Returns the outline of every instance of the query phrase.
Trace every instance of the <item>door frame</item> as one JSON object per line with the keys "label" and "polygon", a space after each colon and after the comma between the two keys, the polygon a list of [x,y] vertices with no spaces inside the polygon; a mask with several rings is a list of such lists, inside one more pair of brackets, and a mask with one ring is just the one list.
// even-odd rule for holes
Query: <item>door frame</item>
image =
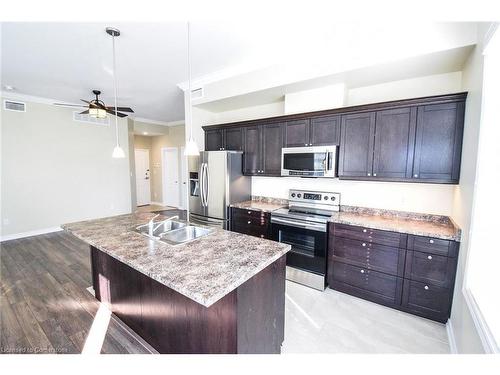
{"label": "door frame", "polygon": [[[151,194],[151,175],[152,177],[151,168],[150,149],[136,148],[134,148],[134,170],[135,180],[136,190],[135,195],[136,193],[136,206],[138,207],[146,205],[150,205],[152,203]],[[137,196],[138,191],[137,186],[137,181],[136,164],[137,166],[136,159],[136,152],[138,151],[147,153],[147,157],[149,168],[149,177],[148,181],[149,185],[149,196],[147,200],[147,203],[144,204],[139,206]]]}
{"label": "door frame", "polygon": [[[188,163],[187,156],[184,156],[185,146],[180,146],[179,149],[179,179],[180,185],[179,208],[185,210],[187,209],[188,201],[189,197],[188,170]],[[184,205],[182,198],[183,194],[185,196],[185,200]],[[183,177],[187,178],[186,179],[186,184],[184,185]],[[182,161],[185,160],[185,162]]]}
{"label": "door frame", "polygon": [[[180,177],[179,162],[179,148],[177,147],[162,147],[161,150],[161,163],[162,185],[162,204],[167,207],[167,203],[165,199],[166,195],[166,175],[165,171],[166,163],[165,152],[175,150],[177,153],[177,163],[178,181]],[[178,190],[177,204],[176,208],[179,208],[180,204],[180,193]],[[183,184],[178,184],[181,185]]]}

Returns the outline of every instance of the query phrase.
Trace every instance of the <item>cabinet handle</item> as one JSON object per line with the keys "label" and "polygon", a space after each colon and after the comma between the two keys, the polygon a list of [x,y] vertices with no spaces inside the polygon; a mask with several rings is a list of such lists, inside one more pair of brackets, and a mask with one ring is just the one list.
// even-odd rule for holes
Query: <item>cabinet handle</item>
{"label": "cabinet handle", "polygon": [[368,231],[365,229],[363,229],[363,233],[366,233]]}
{"label": "cabinet handle", "polygon": [[365,273],[365,269],[364,271],[363,269],[359,272],[364,273]]}
{"label": "cabinet handle", "polygon": [[365,247],[366,245],[366,243],[362,243],[362,246]]}
{"label": "cabinet handle", "polygon": [[367,173],[367,176],[371,176],[371,173]]}
{"label": "cabinet handle", "polygon": [[431,239],[430,238],[429,243],[433,244],[434,242],[435,241]]}
{"label": "cabinet handle", "polygon": [[376,174],[375,172],[373,175],[374,177],[378,175]]}
{"label": "cabinet handle", "polygon": [[247,211],[248,214],[251,214],[251,211]]}
{"label": "cabinet handle", "polygon": [[248,221],[247,224],[251,224],[251,221]]}
{"label": "cabinet handle", "polygon": [[424,287],[425,290],[429,290],[429,288],[426,284]]}
{"label": "cabinet handle", "polygon": [[263,233],[262,235],[260,235],[261,238],[265,238],[264,237]]}
{"label": "cabinet handle", "polygon": [[418,174],[414,174],[414,178],[418,178]]}
{"label": "cabinet handle", "polygon": [[427,258],[430,260],[432,260],[432,256],[430,254]]}
{"label": "cabinet handle", "polygon": [[309,142],[309,146],[312,146],[314,144],[310,143]]}
{"label": "cabinet handle", "polygon": [[308,146],[308,144],[306,143],[303,145]]}

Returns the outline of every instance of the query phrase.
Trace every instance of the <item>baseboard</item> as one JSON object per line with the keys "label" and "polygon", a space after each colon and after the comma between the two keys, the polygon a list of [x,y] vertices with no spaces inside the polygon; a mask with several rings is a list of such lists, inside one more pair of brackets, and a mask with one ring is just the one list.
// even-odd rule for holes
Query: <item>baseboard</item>
{"label": "baseboard", "polygon": [[470,290],[464,288],[463,292],[465,300],[471,314],[472,319],[481,341],[486,354],[496,354],[500,353],[500,350],[491,331],[490,330]]}
{"label": "baseboard", "polygon": [[47,228],[19,233],[1,236],[0,242],[2,242],[17,239],[34,236],[44,234],[60,231],[63,229],[60,227],[50,227],[52,228]]}
{"label": "baseboard", "polygon": [[158,202],[152,201],[151,200],[150,205],[155,205],[164,206],[166,205],[162,202]]}
{"label": "baseboard", "polygon": [[452,322],[449,318],[446,324],[446,330],[448,338],[448,340],[450,348],[450,354],[458,354],[458,351],[455,336],[453,327]]}

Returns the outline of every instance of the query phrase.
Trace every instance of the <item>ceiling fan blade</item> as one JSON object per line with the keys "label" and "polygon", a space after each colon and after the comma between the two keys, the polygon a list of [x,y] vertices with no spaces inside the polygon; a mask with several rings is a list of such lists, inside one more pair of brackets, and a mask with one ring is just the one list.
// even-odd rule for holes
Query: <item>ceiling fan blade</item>
{"label": "ceiling fan blade", "polygon": [[[134,113],[134,111],[129,107],[117,107],[117,110],[120,111],[125,112],[129,112]],[[114,110],[116,108],[113,106],[107,106],[106,109],[110,110]]]}
{"label": "ceiling fan blade", "polygon": [[54,103],[52,104],[56,106],[69,107],[78,107],[83,108],[88,106],[82,105],[71,104],[61,103]]}
{"label": "ceiling fan blade", "polygon": [[106,109],[106,112],[113,115],[116,115],[119,117],[126,117],[129,115],[122,113],[118,112],[117,115],[114,110]]}
{"label": "ceiling fan blade", "polygon": [[105,107],[104,106],[93,103],[86,100],[80,99],[82,101],[88,104],[89,107],[94,108],[100,108],[105,109]]}
{"label": "ceiling fan blade", "polygon": [[87,110],[80,113],[81,114],[89,114],[89,110]]}

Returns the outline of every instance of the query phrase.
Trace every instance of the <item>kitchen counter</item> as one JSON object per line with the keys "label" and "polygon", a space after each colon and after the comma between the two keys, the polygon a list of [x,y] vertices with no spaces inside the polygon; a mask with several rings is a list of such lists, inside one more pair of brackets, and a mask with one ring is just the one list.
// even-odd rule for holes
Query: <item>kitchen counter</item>
{"label": "kitchen counter", "polygon": [[[208,307],[228,294],[280,258],[290,250],[290,246],[285,244],[253,237],[216,228],[213,233],[185,244],[171,245],[158,241],[154,241],[134,231],[135,227],[148,221],[155,214],[147,213],[136,213],[67,224],[61,227],[92,246],[145,275],[202,305]],[[156,221],[162,220],[159,216]]]}
{"label": "kitchen counter", "polygon": [[232,204],[231,207],[256,211],[265,212],[271,212],[280,208],[288,207],[288,201],[284,199],[271,198],[263,197],[252,197],[252,199],[243,202]]}
{"label": "kitchen counter", "polygon": [[459,242],[461,237],[461,229],[454,223],[452,219],[446,216],[432,215],[385,210],[374,209],[348,206],[342,206],[341,211],[333,214],[330,219],[331,222],[359,226],[375,229],[384,230],[415,235],[457,241]]}

